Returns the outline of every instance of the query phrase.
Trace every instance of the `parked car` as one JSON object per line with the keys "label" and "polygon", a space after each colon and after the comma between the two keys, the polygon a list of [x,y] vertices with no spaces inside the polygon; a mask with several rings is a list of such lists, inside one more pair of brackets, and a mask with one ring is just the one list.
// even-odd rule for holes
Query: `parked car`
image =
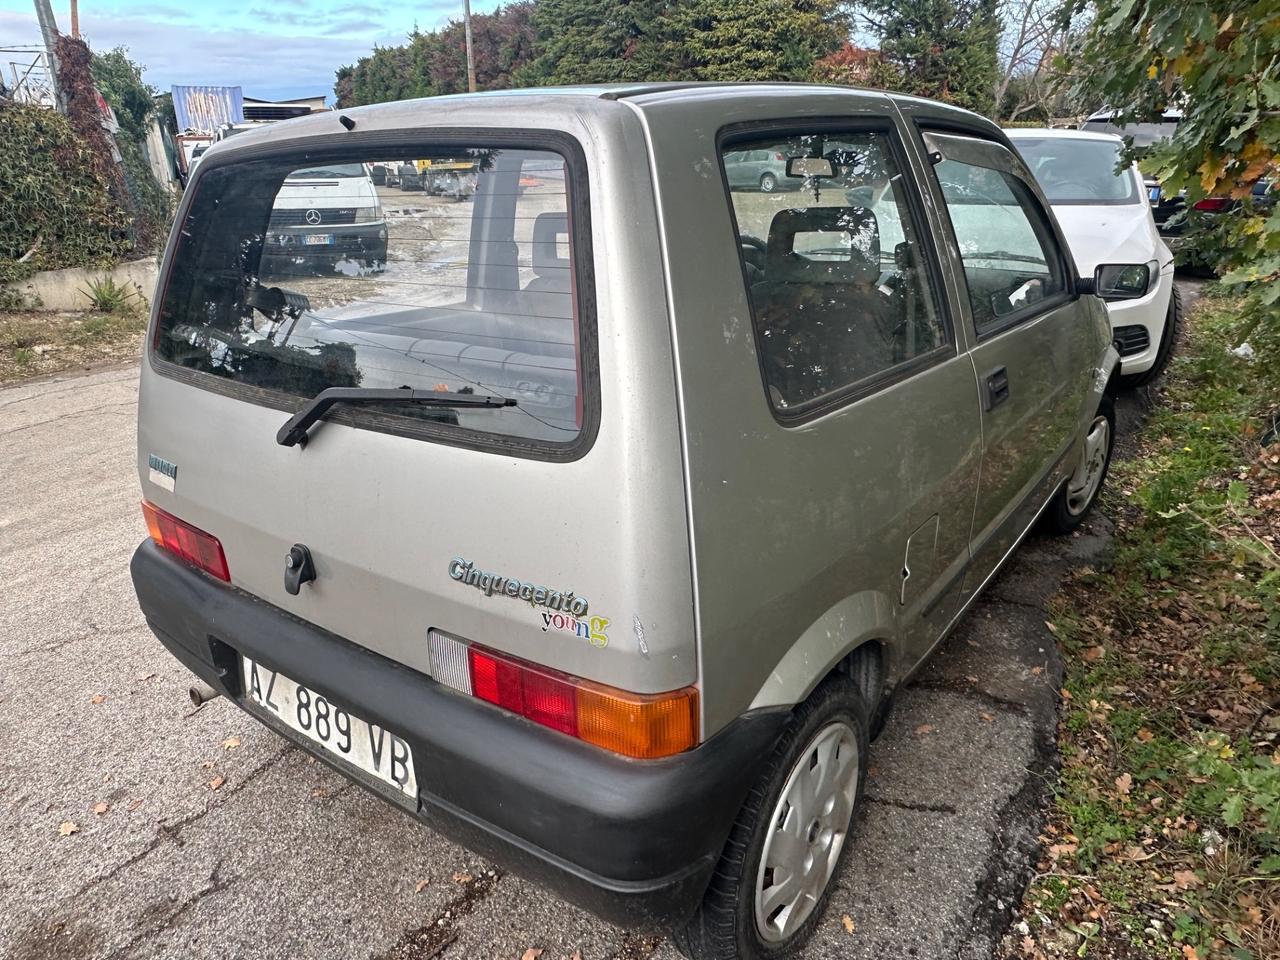
{"label": "parked car", "polygon": [[1007,131],[1009,136],[1036,177],[1072,249],[1078,267],[1087,273],[1101,263],[1128,263],[1131,273],[1143,280],[1141,297],[1105,295],[1125,383],[1134,386],[1152,382],[1164,372],[1176,347],[1181,324],[1181,301],[1175,285],[1173,256],[1158,232],[1148,198],[1148,188],[1136,164],[1119,168],[1125,142],[1115,135],[1072,130],[1026,128]]}
{"label": "parked car", "polygon": [[397,169],[398,175],[398,187],[404,191],[420,191],[424,189],[423,178],[416,164],[408,160],[399,164]]}
{"label": "parked car", "polygon": [[370,165],[369,171],[372,182],[376,186],[387,186],[388,169],[387,165],[380,163],[375,163]]}
{"label": "parked car", "polygon": [[731,189],[755,188],[763,193],[771,193],[781,189],[798,189],[802,182],[800,178],[788,177],[786,170],[786,157],[777,151],[752,150],[748,151],[727,151],[723,158],[727,179]]}
{"label": "parked car", "polygon": [[[956,624],[1037,520],[1060,532],[1079,528],[1104,484],[1112,446],[1118,358],[1099,288],[1133,287],[1128,266],[1104,264],[1084,280],[1034,178],[1000,129],[971,112],[914,98],[823,86],[653,84],[484,94],[315,114],[234,145],[203,165],[175,218],[141,376],[138,461],[149,534],[131,568],[141,608],[160,641],[205,682],[293,742],[431,826],[620,924],[669,931],[690,958],[789,956],[820,922],[863,789],[869,745],[897,691]],[[276,285],[255,263],[255,241],[276,190],[299,168],[364,162],[390,152],[474,161],[478,180],[473,203],[394,211],[395,285],[362,274],[325,281],[322,297]],[[783,154],[782,174],[806,184],[804,197],[728,191],[733,155]]]}
{"label": "parked car", "polygon": [[263,243],[262,264],[266,273],[294,272],[331,273],[336,270],[365,269],[380,271],[387,260],[387,226],[377,193],[363,163],[319,163],[291,170],[279,185],[272,204]]}
{"label": "parked car", "polygon": [[1080,129],[1089,132],[1107,134],[1131,140],[1133,148],[1144,150],[1163,140],[1172,138],[1183,117],[1183,110],[1169,107],[1157,117],[1142,121],[1119,122],[1119,112],[1108,109],[1103,109],[1092,114],[1081,124]]}
{"label": "parked car", "polygon": [[[1207,239],[1211,247],[1217,243],[1208,236],[1225,219],[1239,217],[1247,201],[1227,196],[1211,196],[1200,199],[1187,208],[1184,202],[1176,214],[1158,225],[1161,235],[1178,260],[1179,266],[1195,272],[1212,275],[1214,264],[1204,253],[1203,244]],[[1277,194],[1276,182],[1270,178],[1261,178],[1252,185],[1247,203],[1251,210],[1267,214],[1274,208]]]}

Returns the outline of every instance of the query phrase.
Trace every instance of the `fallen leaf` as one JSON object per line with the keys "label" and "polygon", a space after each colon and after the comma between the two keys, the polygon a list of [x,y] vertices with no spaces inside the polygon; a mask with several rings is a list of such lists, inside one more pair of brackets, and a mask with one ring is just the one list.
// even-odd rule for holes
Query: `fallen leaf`
{"label": "fallen leaf", "polygon": [[1173,872],[1173,878],[1175,886],[1179,889],[1182,890],[1199,885],[1201,881],[1193,870],[1181,870]]}
{"label": "fallen leaf", "polygon": [[311,795],[314,798],[324,798],[327,794],[324,788],[317,786],[312,788]]}
{"label": "fallen leaf", "polygon": [[1105,652],[1105,648],[1101,646],[1094,646],[1086,649],[1082,652],[1083,659],[1089,662],[1094,662],[1102,658]]}
{"label": "fallen leaf", "polygon": [[237,737],[232,736],[222,741],[222,745],[225,749],[230,750],[239,747],[241,744],[241,740]]}
{"label": "fallen leaf", "polygon": [[99,802],[90,807],[93,813],[100,816],[106,813],[109,809],[109,804],[106,802]]}
{"label": "fallen leaf", "polygon": [[933,725],[927,724],[921,724],[914,729],[917,736],[924,736],[932,733],[935,729]]}
{"label": "fallen leaf", "polygon": [[208,785],[211,790],[216,791],[225,784],[225,778],[222,776],[216,776],[208,782]]}
{"label": "fallen leaf", "polygon": [[1044,672],[1044,668],[1042,666],[1038,666],[1031,669],[1030,673],[1035,676],[1039,676]]}
{"label": "fallen leaf", "polygon": [[66,837],[78,832],[80,831],[78,825],[71,821],[63,821],[59,827],[59,835]]}
{"label": "fallen leaf", "polygon": [[521,960],[537,960],[543,952],[543,948],[527,948],[522,955]]}
{"label": "fallen leaf", "polygon": [[1140,728],[1136,735],[1139,740],[1145,743],[1151,742],[1154,738],[1153,732],[1144,727],[1145,728]]}
{"label": "fallen leaf", "polygon": [[852,935],[856,930],[856,922],[847,914],[842,917],[841,922],[847,934]]}
{"label": "fallen leaf", "polygon": [[428,886],[430,882],[429,878],[425,878],[418,881],[414,889],[414,893],[420,893]]}
{"label": "fallen leaf", "polygon": [[1121,794],[1127,796],[1131,793],[1132,787],[1132,776],[1127,772],[1116,778],[1114,782],[1117,789]]}
{"label": "fallen leaf", "polygon": [[995,718],[994,714],[985,711],[981,711],[980,714],[981,719],[985,722],[989,723],[994,722]]}
{"label": "fallen leaf", "polygon": [[127,810],[130,812],[137,810],[144,802],[142,798],[136,798],[129,803]]}
{"label": "fallen leaf", "polygon": [[92,703],[96,705],[100,704],[106,701],[106,696],[102,694],[95,694],[90,698]]}
{"label": "fallen leaf", "polygon": [[1183,944],[1182,951],[1185,960],[1199,960],[1199,956],[1197,950],[1191,944]]}
{"label": "fallen leaf", "polygon": [[473,877],[470,873],[460,872],[455,872],[452,877],[453,882],[459,884],[466,884],[472,882]]}

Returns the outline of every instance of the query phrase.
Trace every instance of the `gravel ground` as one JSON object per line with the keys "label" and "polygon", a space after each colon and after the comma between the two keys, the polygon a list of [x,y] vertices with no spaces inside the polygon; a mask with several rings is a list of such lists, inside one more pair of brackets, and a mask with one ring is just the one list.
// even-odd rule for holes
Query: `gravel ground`
{"label": "gravel ground", "polygon": [[[528,947],[543,948],[545,958],[677,957],[669,943],[615,929],[424,828],[289,745],[222,699],[193,712],[185,693],[191,676],[150,635],[136,606],[128,574],[128,557],[144,535],[134,470],[137,367],[0,389],[0,759],[0,955],[9,958],[276,957],[518,958]],[[1094,561],[1109,539],[1104,519],[1066,542],[1032,538],[914,684],[902,692],[888,726],[872,750],[868,790],[829,911],[803,958],[974,958],[987,956],[1020,895],[1037,843],[1039,805],[1051,780],[1060,666],[1041,605],[1071,565]]]}

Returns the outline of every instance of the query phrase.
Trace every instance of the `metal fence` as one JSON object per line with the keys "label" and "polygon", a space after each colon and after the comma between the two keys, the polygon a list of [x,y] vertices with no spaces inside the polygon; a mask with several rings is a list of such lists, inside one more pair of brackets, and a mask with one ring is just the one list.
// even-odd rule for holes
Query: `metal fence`
{"label": "metal fence", "polygon": [[17,46],[13,47],[0,47],[0,85],[4,89],[0,92],[18,102],[29,103],[55,108],[57,102],[53,77],[44,48],[37,46]]}

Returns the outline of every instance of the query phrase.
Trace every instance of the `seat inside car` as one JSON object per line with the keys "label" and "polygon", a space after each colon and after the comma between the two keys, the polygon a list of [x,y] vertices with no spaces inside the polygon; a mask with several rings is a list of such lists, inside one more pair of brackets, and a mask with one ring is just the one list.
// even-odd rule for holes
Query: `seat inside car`
{"label": "seat inside car", "polygon": [[891,324],[892,301],[876,286],[881,273],[879,226],[873,211],[861,206],[816,206],[781,210],[771,220],[767,243],[764,279],[751,286],[751,295],[760,327],[763,360],[769,382],[789,407],[804,402],[839,386],[859,380],[893,364],[893,338],[883,333]]}

